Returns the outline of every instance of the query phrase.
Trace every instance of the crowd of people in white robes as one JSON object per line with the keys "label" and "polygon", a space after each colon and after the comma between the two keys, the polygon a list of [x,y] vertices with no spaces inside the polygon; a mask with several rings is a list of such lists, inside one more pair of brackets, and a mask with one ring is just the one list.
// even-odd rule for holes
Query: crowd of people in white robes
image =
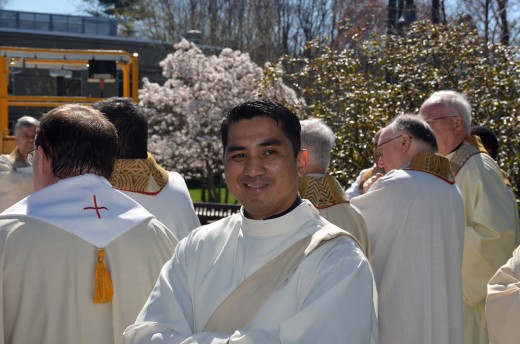
{"label": "crowd of people in white robes", "polygon": [[0,344],[45,343],[369,343],[436,343],[485,344],[518,343],[520,335],[520,265],[518,208],[511,184],[495,160],[497,143],[490,149],[482,130],[472,127],[471,106],[465,95],[454,91],[437,91],[424,101],[418,114],[399,114],[376,133],[373,143],[373,166],[361,171],[354,184],[345,189],[329,171],[336,136],[323,119],[301,119],[287,107],[268,99],[245,102],[229,110],[220,127],[227,187],[242,206],[240,212],[201,227],[183,177],[179,173],[164,170],[147,150],[148,126],[143,110],[129,98],[112,97],[89,106],[68,103],[48,111],[38,120],[24,115],[15,126],[16,149],[0,157],[0,315]]}

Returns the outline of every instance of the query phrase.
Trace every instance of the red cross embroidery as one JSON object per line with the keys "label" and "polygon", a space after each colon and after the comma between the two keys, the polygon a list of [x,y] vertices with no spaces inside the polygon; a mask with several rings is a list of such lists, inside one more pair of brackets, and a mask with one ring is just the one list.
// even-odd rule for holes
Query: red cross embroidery
{"label": "red cross embroidery", "polygon": [[101,217],[99,210],[101,209],[106,210],[108,210],[108,208],[103,206],[104,207],[98,207],[96,197],[96,195],[93,195],[94,207],[84,207],[84,210],[95,210],[98,218],[102,218]]}

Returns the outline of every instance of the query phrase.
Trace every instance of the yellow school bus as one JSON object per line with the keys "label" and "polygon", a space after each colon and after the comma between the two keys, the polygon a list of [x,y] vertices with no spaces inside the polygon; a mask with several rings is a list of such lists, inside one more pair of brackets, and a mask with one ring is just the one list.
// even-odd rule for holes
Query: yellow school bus
{"label": "yellow school bus", "polygon": [[138,77],[138,54],[119,50],[89,50],[32,48],[0,46],[0,153],[8,153],[14,149],[15,145],[13,126],[17,118],[23,115],[30,115],[37,118],[42,114],[54,107],[68,103],[91,104],[105,97],[120,96],[133,98],[137,103],[139,82]]}

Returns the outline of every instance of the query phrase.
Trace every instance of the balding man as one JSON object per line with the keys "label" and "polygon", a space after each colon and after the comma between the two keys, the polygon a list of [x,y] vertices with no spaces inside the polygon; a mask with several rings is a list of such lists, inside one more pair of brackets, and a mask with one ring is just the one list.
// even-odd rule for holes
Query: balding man
{"label": "balding man", "polygon": [[434,134],[426,123],[415,115],[401,115],[381,131],[378,143],[379,165],[384,168],[386,174],[378,179],[365,194],[352,199],[352,203],[360,209],[366,220],[371,246],[371,261],[379,296],[379,316],[380,344],[419,343],[423,344],[446,343],[463,343],[463,324],[461,290],[461,267],[464,225],[463,200],[455,184],[447,158],[435,154],[437,147]]}

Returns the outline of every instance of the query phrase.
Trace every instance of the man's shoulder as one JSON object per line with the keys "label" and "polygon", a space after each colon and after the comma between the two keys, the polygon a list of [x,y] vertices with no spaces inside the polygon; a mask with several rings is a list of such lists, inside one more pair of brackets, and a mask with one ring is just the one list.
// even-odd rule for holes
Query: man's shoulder
{"label": "man's shoulder", "polygon": [[457,176],[460,172],[468,163],[468,162],[476,159],[480,159],[484,156],[486,156],[492,160],[487,153],[482,145],[479,140],[476,140],[474,136],[470,136],[464,140],[456,150],[448,155],[454,176]]}
{"label": "man's shoulder", "polygon": [[396,188],[405,185],[411,181],[416,179],[416,177],[418,171],[395,169],[388,172],[376,181],[373,186],[382,186]]}
{"label": "man's shoulder", "polygon": [[8,154],[1,154],[0,157],[0,172],[12,171],[13,169],[13,164]]}
{"label": "man's shoulder", "polygon": [[331,257],[335,261],[337,256],[338,255],[349,260],[363,261],[367,261],[363,246],[355,236],[349,232],[331,223],[328,223],[316,232],[312,237],[311,242],[305,251],[307,258],[305,258],[316,262],[325,261],[329,262]]}
{"label": "man's shoulder", "polygon": [[[449,183],[439,177],[424,171],[399,169],[390,171],[376,182],[372,187],[369,193],[379,190],[379,191],[390,195],[389,197],[402,200],[402,199],[406,198],[413,202],[414,200],[409,198],[409,193],[426,192],[431,192],[432,188],[445,190],[446,189],[455,189],[456,187],[454,183]],[[377,197],[383,197],[380,193]],[[394,205],[398,206],[399,202]],[[357,205],[355,201],[353,205]]]}
{"label": "man's shoulder", "polygon": [[460,169],[458,172],[458,175],[463,175],[469,173],[478,173],[484,175],[490,174],[502,177],[502,174],[498,165],[488,154],[482,153],[477,153],[468,158],[464,165]]}
{"label": "man's shoulder", "polygon": [[240,213],[236,213],[228,216],[198,227],[191,231],[188,236],[187,240],[192,243],[196,243],[202,241],[209,241],[218,240],[221,236],[229,234],[232,230],[234,228],[241,225],[241,217]]}
{"label": "man's shoulder", "polygon": [[[55,227],[43,221],[24,215],[14,214],[8,214],[0,213],[0,243],[7,243],[11,238],[15,238],[19,235],[12,237],[13,233],[22,233],[29,230],[30,237],[36,237],[32,234],[41,235],[48,235],[49,231],[48,230]],[[18,243],[24,242],[26,240],[22,240]],[[61,232],[60,228],[58,231]]]}

